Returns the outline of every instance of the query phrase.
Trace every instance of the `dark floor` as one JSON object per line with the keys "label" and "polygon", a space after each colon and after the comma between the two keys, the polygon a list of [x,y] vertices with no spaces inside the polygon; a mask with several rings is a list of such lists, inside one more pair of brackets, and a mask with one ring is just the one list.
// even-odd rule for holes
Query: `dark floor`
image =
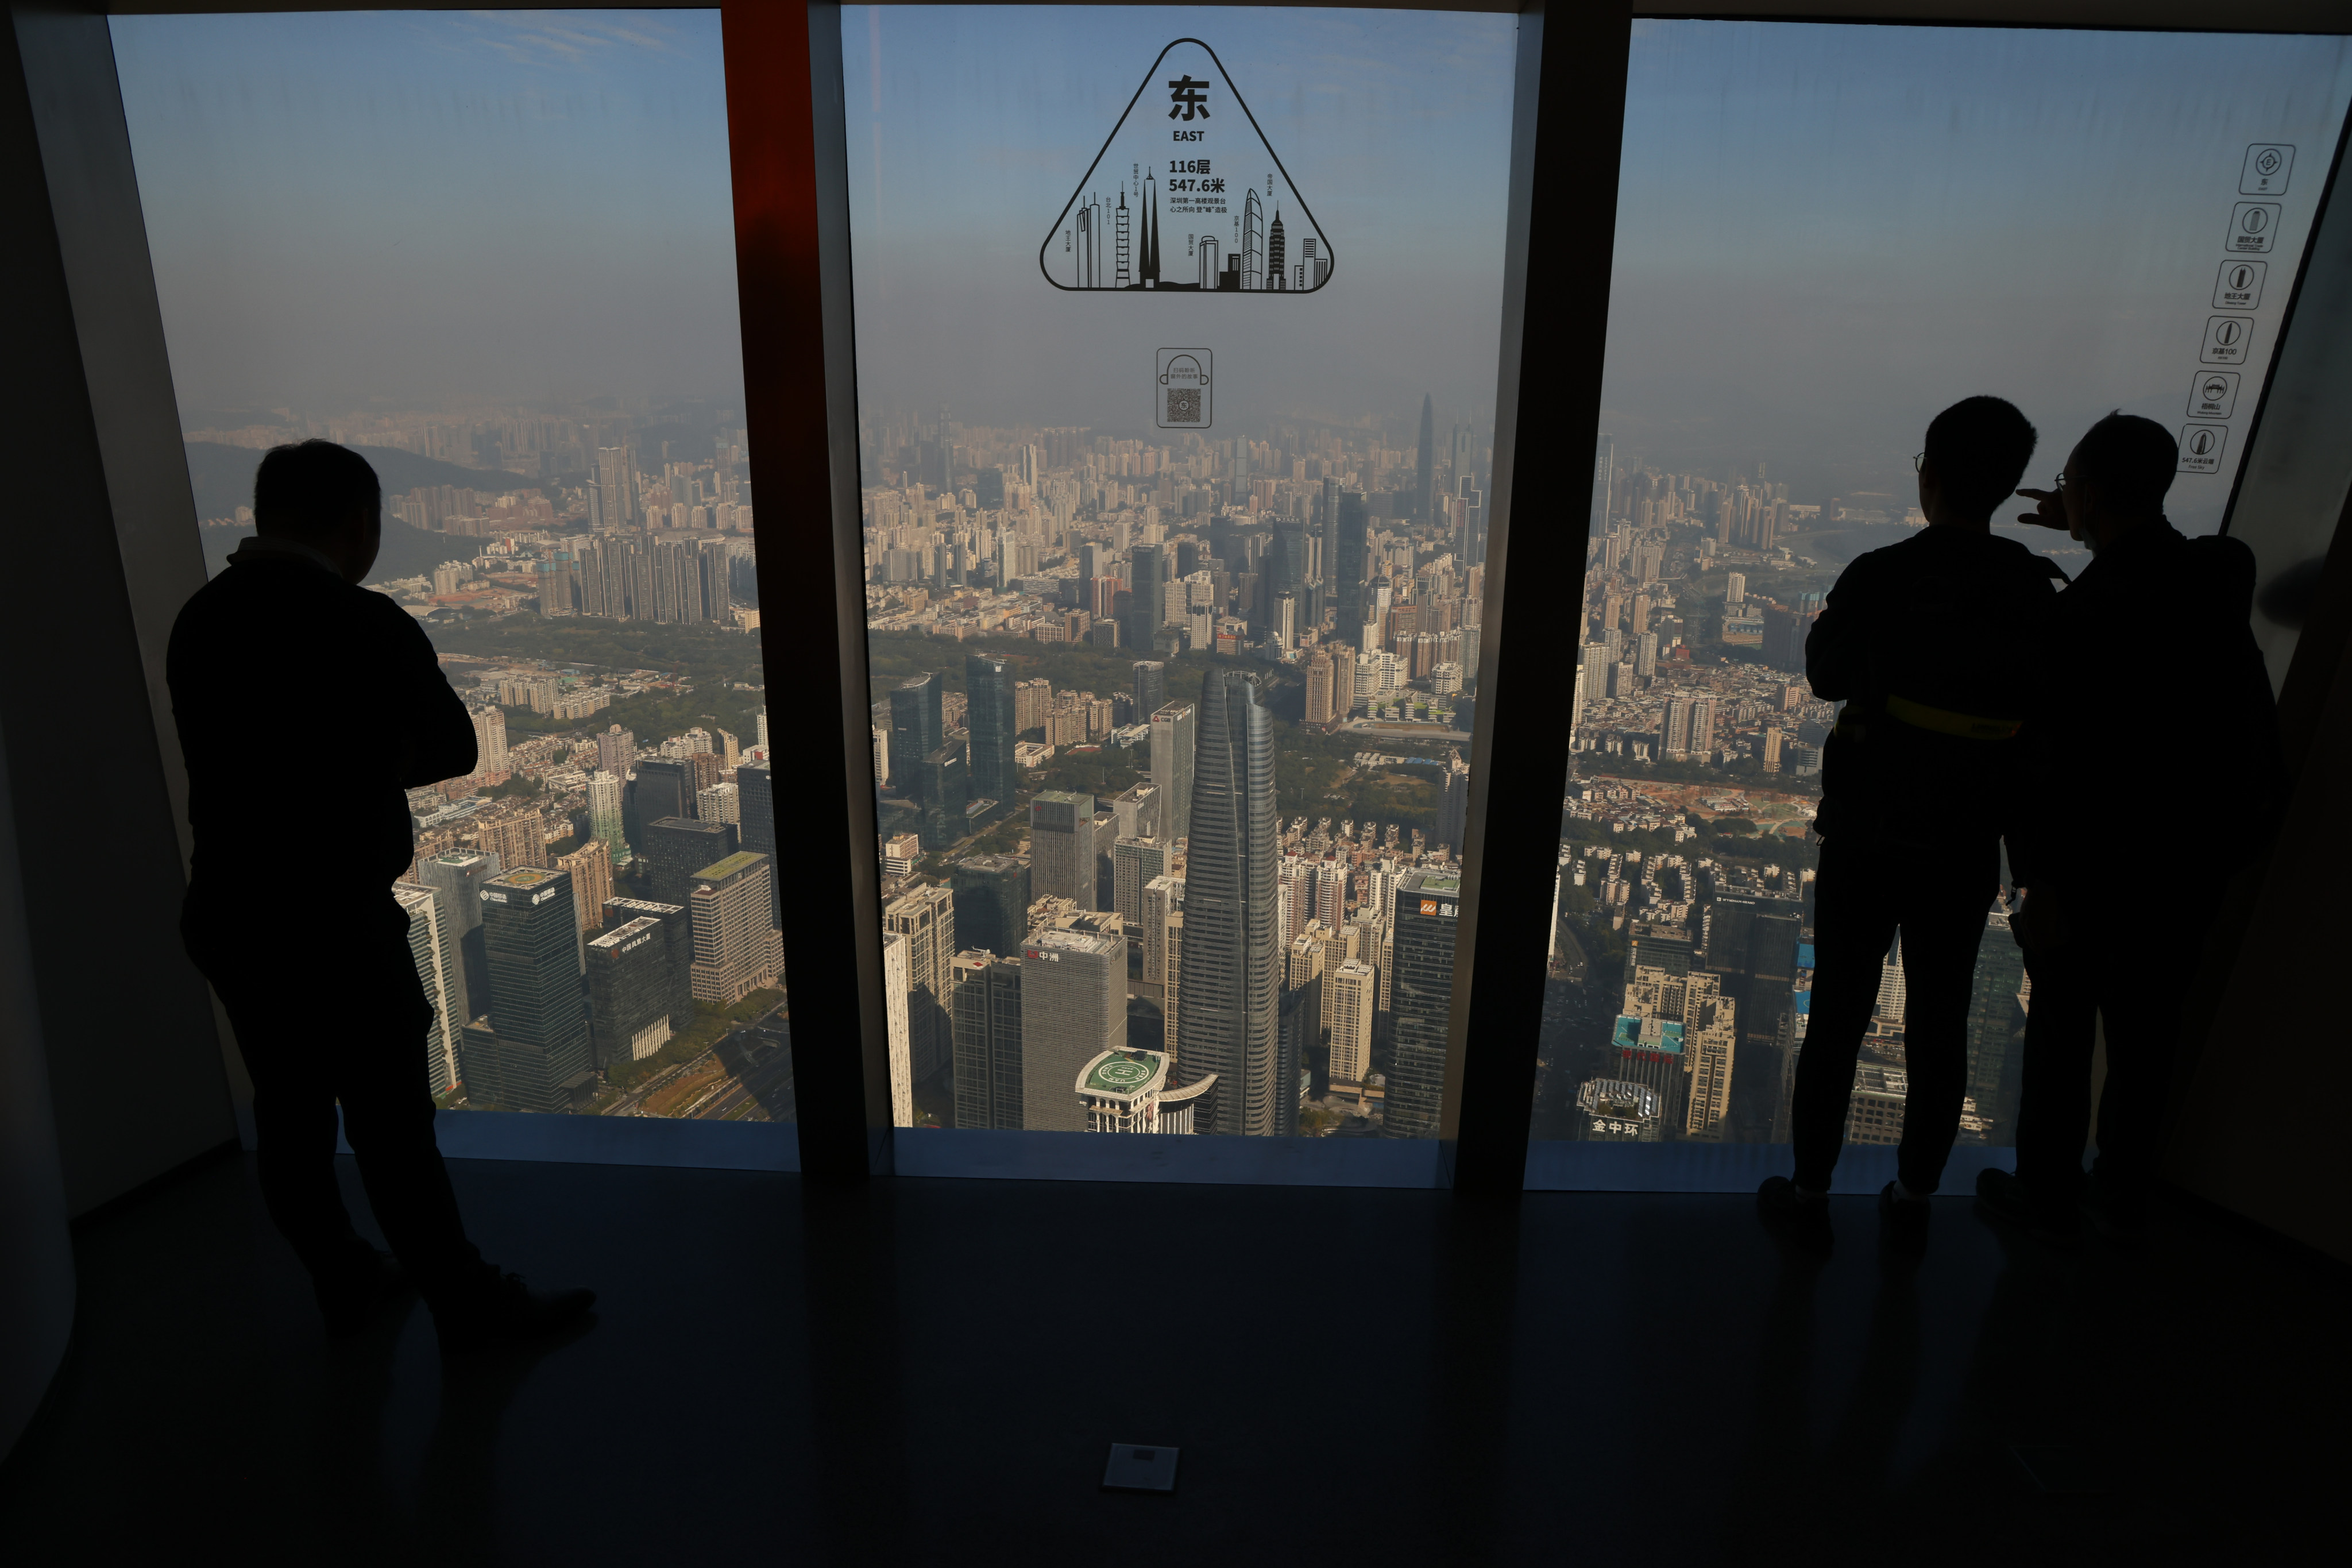
{"label": "dark floor", "polygon": [[[295,1265],[268,1229],[244,1162],[220,1163],[87,1229],[78,1344],[54,1400],[0,1477],[0,1551],[10,1563],[214,1560],[248,1562],[1246,1563],[2271,1562],[2307,1561],[2344,1469],[2349,1289],[2342,1274],[2203,1213],[2170,1209],[2144,1257],[2007,1247],[1958,1200],[1938,1200],[1931,1255],[1915,1278],[1879,1268],[1869,1202],[1836,1199],[1840,1249],[1823,1268],[1785,1267],[1741,1197],[1530,1194],[1514,1222],[1429,1193],[914,1180],[829,1194],[790,1176],[608,1166],[460,1162],[458,1191],[495,1257],[541,1279],[593,1282],[604,1298],[593,1332],[540,1355],[487,1360],[446,1381],[421,1308],[353,1344],[323,1341]],[[1175,1495],[1105,1494],[1097,1487],[1113,1439],[1181,1447]],[[2088,1494],[2043,1493],[2012,1454],[2035,1448],[2048,1473]]]}

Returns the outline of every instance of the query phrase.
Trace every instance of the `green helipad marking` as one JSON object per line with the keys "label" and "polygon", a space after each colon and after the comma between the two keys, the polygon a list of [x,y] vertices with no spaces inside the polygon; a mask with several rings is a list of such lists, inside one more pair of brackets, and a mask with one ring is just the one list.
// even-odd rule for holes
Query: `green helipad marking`
{"label": "green helipad marking", "polygon": [[1122,1092],[1130,1091],[1149,1082],[1157,1069],[1150,1062],[1114,1057],[1100,1063],[1090,1076],[1090,1086]]}

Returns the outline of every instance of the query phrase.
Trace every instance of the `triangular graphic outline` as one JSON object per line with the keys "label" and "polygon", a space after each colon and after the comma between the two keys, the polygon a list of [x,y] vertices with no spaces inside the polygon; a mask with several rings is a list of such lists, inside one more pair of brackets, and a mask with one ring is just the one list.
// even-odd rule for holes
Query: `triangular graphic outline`
{"label": "triangular graphic outline", "polygon": [[[1115,293],[1117,289],[1082,288],[1062,284],[1054,276],[1046,258],[1053,244],[1063,234],[1063,226],[1084,198],[1093,174],[1111,149],[1144,91],[1151,86],[1168,53],[1181,45],[1192,44],[1206,52],[1233,98],[1324,248],[1325,275],[1313,288],[1304,290],[1257,289],[1242,292],[1308,294],[1321,290],[1336,273],[1336,258],[1327,232],[1322,230],[1304,195],[1256,121],[1217,53],[1202,39],[1181,37],[1164,47],[1139,83],[1137,89],[1041,244],[1039,255],[1040,273],[1051,286],[1063,292]],[[1167,292],[1199,292],[1192,289],[1171,289]]]}

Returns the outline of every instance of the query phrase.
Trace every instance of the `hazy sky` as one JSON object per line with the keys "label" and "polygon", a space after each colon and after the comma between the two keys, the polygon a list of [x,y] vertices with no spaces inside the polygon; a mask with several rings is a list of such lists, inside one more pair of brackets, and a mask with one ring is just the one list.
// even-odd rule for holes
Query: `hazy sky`
{"label": "hazy sky", "polygon": [[365,397],[404,404],[686,393],[740,397],[740,370],[723,73],[716,11],[310,14],[114,16],[110,23],[182,406],[350,405]]}
{"label": "hazy sky", "polygon": [[[1217,425],[1280,413],[1348,423],[1369,415],[1410,439],[1424,391],[1435,395],[1441,423],[1469,414],[1483,426],[1492,405],[1497,345],[1515,23],[1508,16],[1307,8],[849,6],[843,13],[862,402],[870,414],[940,406],[966,423],[1148,424],[1156,347],[1206,345],[1214,353]],[[1190,37],[1212,47],[1325,235],[1337,261],[1330,286],[1309,295],[1057,292],[1039,273],[1038,248],[1165,47]],[[1155,89],[1137,109],[1175,157],[1168,93]],[[1128,162],[1115,159],[1088,184],[1110,195]],[[1162,264],[1171,276],[1181,260],[1181,233]],[[1252,156],[1241,178],[1263,181],[1266,164]]]}
{"label": "hazy sky", "polygon": [[[2340,38],[1661,21],[1636,27],[1608,327],[1605,426],[1629,453],[1723,470],[1768,459],[1802,499],[1904,483],[1925,422],[1947,402],[1983,390],[2013,397],[2045,431],[2036,468],[2054,470],[2079,429],[2114,405],[2180,426],[2250,143],[2297,148],[2269,268],[2223,475],[2179,480],[2174,511],[2193,526],[2216,520],[2352,87],[2352,45]],[[1144,424],[1156,347],[1207,345],[1215,354],[1219,426],[1274,414],[1380,424],[1406,438],[1426,390],[1445,419],[1487,417],[1496,368],[1515,22],[1501,15],[1321,9],[849,6],[844,24],[862,399],[870,414],[942,406],[967,423]],[[200,408],[737,393],[740,378],[719,30],[715,11],[121,16],[111,20],[181,402]],[[1331,286],[1310,296],[1060,293],[1039,276],[1038,248],[1162,48],[1190,36],[1214,48],[1339,258]]]}
{"label": "hazy sky", "polygon": [[[2084,426],[2116,405],[2179,427],[2185,416],[2234,204],[2250,143],[2296,144],[2284,212],[2256,326],[2233,433],[2246,426],[2352,87],[2352,44],[2335,38],[1663,21],[1636,24],[1611,305],[1605,425],[1632,450],[1727,461],[1769,458],[1836,486],[1906,484],[1924,425],[1940,406],[1979,391],[2010,396],[2043,431],[2035,468],[2054,472]],[[2179,479],[2172,510],[2186,522],[2216,523],[2237,451],[2221,477]]]}

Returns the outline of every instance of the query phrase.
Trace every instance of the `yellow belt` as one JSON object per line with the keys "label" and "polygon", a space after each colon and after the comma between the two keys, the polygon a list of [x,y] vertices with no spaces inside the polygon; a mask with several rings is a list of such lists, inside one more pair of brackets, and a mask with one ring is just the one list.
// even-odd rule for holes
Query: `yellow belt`
{"label": "yellow belt", "polygon": [[1886,698],[1885,707],[1887,715],[1916,728],[1972,740],[2000,741],[2013,738],[2022,727],[2022,721],[1979,717],[1937,709],[1896,695]]}

